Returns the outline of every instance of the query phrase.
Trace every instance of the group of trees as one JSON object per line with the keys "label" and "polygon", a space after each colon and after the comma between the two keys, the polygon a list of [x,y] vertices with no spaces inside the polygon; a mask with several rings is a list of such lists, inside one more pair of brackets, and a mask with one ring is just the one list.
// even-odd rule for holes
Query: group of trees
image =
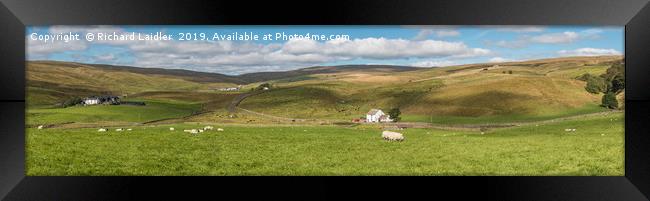
{"label": "group of trees", "polygon": [[624,61],[614,63],[607,69],[605,73],[599,76],[595,76],[587,73],[577,78],[586,82],[585,90],[593,94],[597,94],[604,93],[601,101],[602,106],[612,109],[618,108],[618,102],[616,96],[625,90],[625,72]]}
{"label": "group of trees", "polygon": [[81,103],[82,101],[83,100],[79,97],[72,97],[70,98],[69,98],[62,102],[62,107],[64,108],[72,106],[74,106]]}
{"label": "group of trees", "polygon": [[259,90],[264,90],[264,88],[270,89],[271,88],[271,84],[267,83],[262,83],[264,84],[261,84],[252,90],[258,91]]}
{"label": "group of trees", "polygon": [[388,114],[393,121],[396,122],[400,121],[401,119],[400,114],[401,116],[401,112],[399,108],[392,108],[392,109],[388,111]]}

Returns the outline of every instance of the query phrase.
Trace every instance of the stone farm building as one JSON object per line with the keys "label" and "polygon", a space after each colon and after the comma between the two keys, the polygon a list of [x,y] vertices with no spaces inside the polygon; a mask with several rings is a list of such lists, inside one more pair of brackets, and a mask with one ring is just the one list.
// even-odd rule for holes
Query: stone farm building
{"label": "stone farm building", "polygon": [[119,104],[120,102],[119,97],[115,96],[92,96],[82,99],[82,104],[84,105],[88,105],[107,104],[114,104],[112,105]]}
{"label": "stone farm building", "polygon": [[384,113],[382,110],[378,109],[371,109],[366,115],[366,122],[391,122],[394,120],[390,119],[390,115]]}

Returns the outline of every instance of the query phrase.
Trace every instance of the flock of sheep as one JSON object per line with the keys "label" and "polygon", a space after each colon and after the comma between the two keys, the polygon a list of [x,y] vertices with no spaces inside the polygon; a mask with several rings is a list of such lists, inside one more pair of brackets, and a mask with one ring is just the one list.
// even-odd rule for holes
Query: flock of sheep
{"label": "flock of sheep", "polygon": [[[132,129],[130,128],[126,129],[122,128],[118,128],[114,130],[117,132],[128,131],[132,131]],[[97,130],[99,131],[97,132],[106,132],[109,130],[105,128],[101,128]]]}
{"label": "flock of sheep", "polygon": [[[186,132],[193,134],[196,134],[204,132],[208,130],[212,130],[215,128],[211,126],[205,126],[204,128],[196,129],[187,129],[183,131]],[[225,130],[221,128],[217,128],[217,131],[223,131]],[[172,131],[174,130],[173,126],[171,129],[170,127],[170,131]]]}
{"label": "flock of sheep", "polygon": [[[383,131],[382,133],[382,137],[384,140],[391,141],[402,141],[405,139],[403,135],[403,134],[391,131]],[[212,126],[205,126],[205,127],[197,129],[187,129],[183,130],[183,132],[187,132],[192,134],[196,134],[204,132],[209,130],[213,130],[215,128]],[[130,128],[126,129],[120,128],[118,128],[114,131],[120,132],[125,130],[129,131],[133,130]],[[564,131],[569,132],[574,132],[577,130],[574,128],[571,129],[567,128],[568,129],[564,129]],[[99,131],[97,132],[105,132],[108,130],[105,128],[101,128],[97,130]],[[170,127],[169,130],[171,131],[175,131],[175,127]],[[37,129],[43,129],[44,125],[40,125]],[[217,131],[224,131],[224,129],[222,128],[217,128]]]}
{"label": "flock of sheep", "polygon": [[[212,126],[205,126],[205,127],[197,129],[188,129],[184,130],[184,132],[193,133],[191,134],[196,134],[204,132],[208,130],[212,130],[215,128]],[[115,129],[116,132],[128,131],[132,131],[132,129],[130,128],[126,129],[120,128]],[[109,130],[105,128],[100,128],[99,127],[98,132],[106,132]],[[171,131],[175,131],[175,129],[174,127],[170,127],[169,130]],[[224,131],[224,129],[222,128],[217,128],[217,131]],[[38,130],[43,128],[39,126]]]}

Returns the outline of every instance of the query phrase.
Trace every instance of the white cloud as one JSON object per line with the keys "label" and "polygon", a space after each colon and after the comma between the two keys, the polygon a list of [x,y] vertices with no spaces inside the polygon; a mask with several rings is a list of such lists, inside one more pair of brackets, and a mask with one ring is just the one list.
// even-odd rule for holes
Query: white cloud
{"label": "white cloud", "polygon": [[506,40],[502,40],[498,41],[494,41],[496,42],[491,41],[487,41],[485,42],[489,45],[493,45],[506,48],[523,48],[529,45],[529,41],[525,40],[514,40],[510,41]]}
{"label": "white cloud", "polygon": [[516,61],[512,59],[508,59],[500,57],[494,57],[488,60],[490,61],[488,62],[495,63],[507,62]]}
{"label": "white cloud", "polygon": [[491,45],[507,48],[523,48],[535,43],[540,44],[567,44],[575,42],[582,39],[596,39],[600,37],[601,30],[597,29],[589,29],[584,31],[578,32],[572,32],[570,31],[554,33],[548,33],[536,35],[523,35],[514,40],[487,41],[486,40],[486,44]]}
{"label": "white cloud", "polygon": [[83,34],[91,32],[96,33],[102,32],[103,33],[121,32],[123,29],[111,26],[52,26],[47,29],[49,34],[55,35],[59,34],[80,33],[81,40],[72,40],[67,42],[60,40],[55,40],[51,42],[50,41],[46,42],[42,40],[32,40],[30,35],[26,36],[27,46],[27,54],[29,59],[45,59],[50,54],[55,53],[59,53],[67,51],[79,51],[87,49],[89,45],[83,38]]}
{"label": "white cloud", "polygon": [[112,61],[116,59],[115,55],[108,53],[110,54],[105,54],[94,56],[95,60],[102,61]]}
{"label": "white cloud", "polygon": [[439,30],[441,31],[436,31],[436,36],[439,37],[452,37],[459,36],[460,34],[460,32],[455,30]]}
{"label": "white cloud", "polygon": [[600,34],[604,32],[602,29],[594,28],[590,29],[588,29],[580,32],[582,38],[591,39],[598,39],[600,38]]}
{"label": "white cloud", "polygon": [[87,43],[83,40],[75,41],[76,40],[66,42],[61,40],[58,40],[45,42],[42,40],[32,40],[30,36],[28,36],[24,39],[27,41],[26,51],[28,59],[46,59],[48,55],[54,53],[58,53],[66,51],[77,51],[84,50],[88,47]]}
{"label": "white cloud", "polygon": [[433,40],[414,41],[401,39],[371,38],[363,38],[365,39],[343,40],[333,40],[322,43],[309,40],[294,39],[284,44],[282,51],[287,53],[296,54],[303,54],[308,53],[339,57],[352,57],[374,59],[394,59],[403,58],[450,57],[467,57],[487,55],[491,52],[487,49],[475,48],[471,48],[461,42],[452,42]]}
{"label": "white cloud", "polygon": [[[421,41],[412,41],[400,39],[372,38],[348,40],[341,39],[323,42],[303,39],[292,39],[282,44],[273,43],[264,45],[260,44],[227,42],[203,43],[174,42],[154,43],[141,43],[131,46],[135,53],[135,65],[156,67],[193,66],[202,66],[206,68],[213,66],[237,66],[249,68],[267,67],[271,66],[287,68],[285,70],[330,62],[357,59],[388,59],[466,57],[483,56],[491,53],[488,49],[471,48],[460,42],[450,42],[429,40]],[[235,73],[246,72],[242,69]]]}
{"label": "white cloud", "polygon": [[425,40],[431,36],[432,35],[434,35],[439,38],[446,37],[453,37],[460,36],[460,32],[456,30],[452,29],[438,28],[434,28],[430,29],[423,29],[419,31],[417,35],[412,39],[417,41],[424,40]]}
{"label": "white cloud", "polygon": [[614,49],[608,49],[588,48],[578,48],[580,49],[570,50],[561,50],[557,52],[559,55],[564,56],[593,56],[612,55],[622,55],[622,53]]}
{"label": "white cloud", "polygon": [[579,34],[575,32],[564,32],[560,33],[554,33],[544,34],[532,37],[530,39],[531,42],[540,43],[556,44],[557,43],[570,43],[575,41],[579,38]]}
{"label": "white cloud", "polygon": [[411,66],[418,67],[441,67],[448,66],[457,65],[457,63],[453,61],[445,60],[441,61],[423,61],[417,62],[410,64]]}
{"label": "white cloud", "polygon": [[435,32],[431,29],[422,29],[424,30],[420,30],[417,35],[412,39],[417,41],[421,40],[424,40],[428,38],[428,37],[434,33]]}

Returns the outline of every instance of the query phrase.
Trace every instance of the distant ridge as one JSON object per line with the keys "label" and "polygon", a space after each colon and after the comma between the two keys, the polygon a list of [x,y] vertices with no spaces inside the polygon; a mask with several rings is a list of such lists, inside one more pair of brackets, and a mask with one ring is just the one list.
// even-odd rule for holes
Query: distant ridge
{"label": "distant ridge", "polygon": [[251,73],[243,74],[238,77],[248,82],[256,82],[279,79],[313,74],[336,73],[342,72],[363,71],[367,71],[369,70],[377,72],[400,72],[418,70],[423,68],[406,66],[382,65],[342,65],[340,66],[320,66],[304,68],[289,71],[273,72],[263,72]]}
{"label": "distant ridge", "polygon": [[422,69],[418,67],[387,65],[352,65],[330,66],[320,66],[310,67],[287,71],[260,72],[243,74],[234,76],[217,73],[201,72],[182,69],[150,68],[143,67],[125,66],[102,64],[91,64],[71,62],[55,61],[27,61],[33,63],[40,63],[55,64],[64,67],[76,67],[89,66],[99,68],[110,71],[122,71],[141,74],[150,74],[174,76],[180,77],[186,80],[191,81],[204,83],[215,82],[224,82],[238,84],[245,84],[292,77],[312,74],[333,73],[348,71],[363,71],[400,72]]}
{"label": "distant ridge", "polygon": [[[43,61],[28,61],[28,63],[46,63],[64,67],[76,67],[89,66],[111,71],[121,71],[141,74],[162,75],[175,76],[190,81],[204,83],[219,82],[223,83],[244,84],[267,81],[314,74],[349,72],[360,71],[369,72],[400,72],[420,70],[424,67],[401,66],[393,65],[350,65],[328,66],[319,66],[309,67],[286,71],[276,71],[248,73],[234,76],[217,73],[203,72],[181,69],[154,68],[100,64],[91,64],[71,62],[42,60]],[[594,63],[598,63],[615,59],[622,59],[623,55],[615,55],[611,56],[591,56],[550,58],[522,61],[516,61],[496,63],[482,63],[468,64],[435,68],[450,68],[447,70],[451,72],[471,68],[479,68],[488,67],[494,65],[510,65],[529,66],[533,67],[538,65],[557,62],[566,62],[588,60]]]}

